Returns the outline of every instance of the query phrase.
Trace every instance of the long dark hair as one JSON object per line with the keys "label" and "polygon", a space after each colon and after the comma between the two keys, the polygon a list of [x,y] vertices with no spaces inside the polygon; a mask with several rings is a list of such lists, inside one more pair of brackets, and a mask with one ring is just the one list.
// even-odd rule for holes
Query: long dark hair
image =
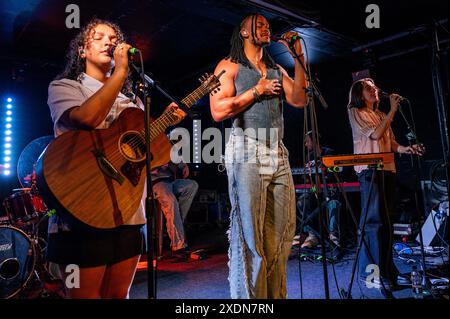
{"label": "long dark hair", "polygon": [[[230,52],[226,59],[230,59],[233,63],[239,63],[247,67],[251,67],[251,63],[246,56],[244,50],[244,40],[242,37],[240,32],[244,24],[248,19],[252,19],[251,37],[254,43],[256,40],[256,21],[258,16],[262,15],[255,13],[247,16],[236,26],[232,34],[230,41],[231,47]],[[263,48],[263,55],[262,60],[267,68],[278,69],[278,67],[265,48]]]}
{"label": "long dark hair", "polygon": [[[374,84],[375,84],[374,80],[370,78],[366,78],[355,81],[350,88],[349,97],[349,101],[347,107],[350,108],[361,108],[366,107],[366,104],[363,98],[364,83],[366,82],[370,82]],[[374,103],[374,109],[378,108],[379,103],[377,102],[378,103]]]}
{"label": "long dark hair", "polygon": [[[83,48],[91,35],[91,32],[97,25],[102,24],[106,25],[112,28],[116,34],[117,38],[117,43],[125,42],[125,37],[119,26],[112,22],[96,18],[94,18],[85,25],[70,43],[66,56],[67,62],[65,68],[60,74],[56,76],[55,80],[57,80],[65,78],[77,81],[79,77],[86,69],[86,62],[85,58],[82,58],[80,54],[81,48]],[[131,92],[131,76],[129,72],[127,79],[122,88],[121,92],[125,94]]]}

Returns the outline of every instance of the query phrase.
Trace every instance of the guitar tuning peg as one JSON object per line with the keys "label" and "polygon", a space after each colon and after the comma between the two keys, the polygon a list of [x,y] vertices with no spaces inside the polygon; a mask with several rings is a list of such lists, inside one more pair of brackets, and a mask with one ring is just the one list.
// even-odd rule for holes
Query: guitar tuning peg
{"label": "guitar tuning peg", "polygon": [[204,82],[203,81],[201,78],[198,78],[199,83],[200,82]]}

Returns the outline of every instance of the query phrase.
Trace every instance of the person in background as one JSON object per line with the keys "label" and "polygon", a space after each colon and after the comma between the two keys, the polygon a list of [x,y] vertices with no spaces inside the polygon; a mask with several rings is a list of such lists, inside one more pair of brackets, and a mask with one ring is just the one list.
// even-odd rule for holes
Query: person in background
{"label": "person in background", "polygon": [[[393,259],[392,250],[392,241],[393,229],[392,220],[395,214],[395,183],[396,169],[395,162],[384,164],[381,169],[373,168],[364,165],[354,166],[360,184],[362,213],[360,220],[360,228],[364,234],[364,238],[367,245],[363,244],[361,250],[358,261],[358,268],[360,280],[366,282],[366,266],[373,263],[379,267],[379,278],[375,278],[374,285],[380,288],[384,286],[387,289],[395,287],[398,283],[408,281],[407,278],[400,276]],[[391,128],[391,124],[399,107],[401,97],[397,94],[389,95],[390,105],[390,110],[387,114],[377,109],[380,101],[379,90],[372,79],[366,78],[353,82],[349,93],[348,114],[353,136],[353,146],[355,154],[394,152],[402,154],[414,154],[421,155],[424,151],[421,145],[403,146],[398,143]],[[362,226],[365,220],[364,229]]]}
{"label": "person in background", "polygon": [[[314,193],[308,192],[300,196],[297,201],[297,207],[302,217],[298,219],[300,225],[303,221],[304,229],[299,229],[299,233],[304,231],[309,234],[303,243],[302,242],[301,248],[314,248],[318,245],[320,230],[319,232],[318,210],[317,201]],[[324,212],[326,210],[328,219],[326,225],[328,225],[328,237],[333,244],[338,247],[340,246],[339,239],[339,217],[341,205],[339,199],[339,195],[337,192],[333,192],[324,204]],[[314,147],[311,130],[305,136],[305,146],[309,152],[308,159],[314,159]],[[318,143],[316,150],[316,157],[319,158],[323,156],[334,155],[334,150],[333,149],[323,146]],[[312,160],[304,166],[314,172],[314,161]],[[293,240],[298,240],[301,235],[297,235]]]}
{"label": "person in background", "polygon": [[155,199],[159,202],[160,206],[166,221],[166,227],[168,235],[171,241],[171,249],[174,255],[189,254],[190,250],[186,240],[184,222],[191,206],[193,200],[198,190],[198,183],[188,178],[190,174],[188,165],[182,162],[176,164],[170,162],[167,164],[152,170],[152,180]]}

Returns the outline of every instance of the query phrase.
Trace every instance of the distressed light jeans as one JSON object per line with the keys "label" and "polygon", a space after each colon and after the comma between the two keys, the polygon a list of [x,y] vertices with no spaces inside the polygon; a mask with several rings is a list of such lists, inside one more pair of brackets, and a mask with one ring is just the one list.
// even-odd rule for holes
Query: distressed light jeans
{"label": "distressed light jeans", "polygon": [[177,250],[186,247],[186,241],[183,223],[187,215],[198,189],[198,185],[196,181],[188,179],[178,179],[172,182],[170,181],[160,181],[153,185],[153,189],[155,198],[159,203],[162,211],[166,220],[166,226],[168,235],[171,241],[171,250]]}
{"label": "distressed light jeans", "polygon": [[231,134],[225,150],[226,165],[228,177],[230,199],[232,207],[230,228],[228,232],[229,244],[229,278],[231,298],[260,299],[286,298],[287,294],[286,283],[286,267],[295,230],[295,194],[292,176],[288,160],[288,151],[281,142],[269,152],[265,144],[252,140],[252,146],[247,147],[241,138]]}

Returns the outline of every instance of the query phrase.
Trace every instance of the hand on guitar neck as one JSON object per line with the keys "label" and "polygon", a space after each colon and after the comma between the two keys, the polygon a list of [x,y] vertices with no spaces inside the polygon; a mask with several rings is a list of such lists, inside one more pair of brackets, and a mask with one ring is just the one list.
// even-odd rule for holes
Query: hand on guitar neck
{"label": "hand on guitar neck", "polygon": [[182,110],[180,109],[178,105],[172,102],[167,108],[165,112],[169,112],[177,117],[177,120],[172,124],[175,125],[179,123],[183,120],[186,115],[186,113]]}

